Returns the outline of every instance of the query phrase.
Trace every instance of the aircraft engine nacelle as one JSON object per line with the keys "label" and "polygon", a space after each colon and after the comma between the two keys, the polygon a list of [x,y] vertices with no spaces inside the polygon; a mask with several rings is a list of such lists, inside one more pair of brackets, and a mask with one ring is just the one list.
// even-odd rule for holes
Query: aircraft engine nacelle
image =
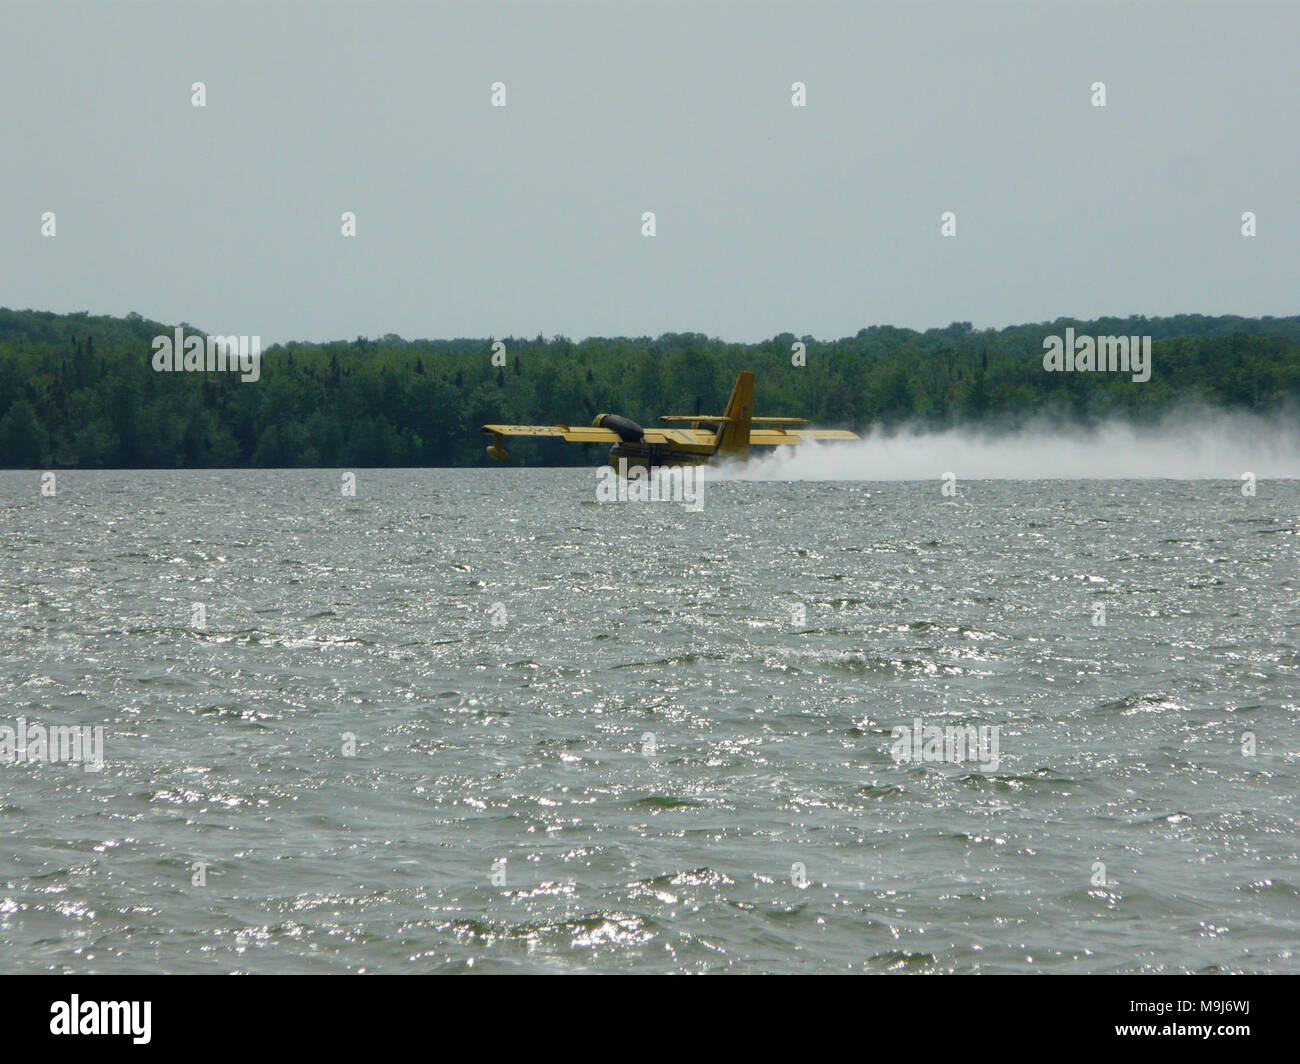
{"label": "aircraft engine nacelle", "polygon": [[594,427],[602,427],[615,432],[624,443],[641,443],[644,439],[644,430],[641,426],[629,419],[620,415],[599,414],[593,423]]}

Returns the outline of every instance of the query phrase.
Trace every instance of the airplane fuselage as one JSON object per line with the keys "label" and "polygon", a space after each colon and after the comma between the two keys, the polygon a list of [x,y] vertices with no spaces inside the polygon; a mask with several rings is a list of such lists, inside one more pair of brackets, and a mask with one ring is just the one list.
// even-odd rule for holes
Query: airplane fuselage
{"label": "airplane fuselage", "polygon": [[698,450],[686,450],[690,445],[670,445],[655,443],[618,443],[611,447],[608,460],[609,466],[616,471],[620,471],[620,462],[626,462],[625,468],[639,466],[648,469],[676,466],[696,466],[708,464],[716,456],[712,447],[702,447]]}

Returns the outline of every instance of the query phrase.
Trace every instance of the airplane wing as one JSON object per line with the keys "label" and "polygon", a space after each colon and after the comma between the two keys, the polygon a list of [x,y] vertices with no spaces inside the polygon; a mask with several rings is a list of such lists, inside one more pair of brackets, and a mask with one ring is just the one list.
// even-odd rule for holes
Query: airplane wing
{"label": "airplane wing", "polygon": [[716,434],[711,431],[696,429],[673,429],[651,428],[645,430],[645,438],[647,442],[654,443],[709,445],[714,442]]}
{"label": "airplane wing", "polygon": [[751,446],[765,446],[794,445],[810,439],[821,440],[859,440],[859,436],[851,431],[822,429],[790,430],[777,428],[773,429],[752,429],[748,440]]}
{"label": "airplane wing", "polygon": [[550,426],[528,425],[497,425],[489,424],[482,427],[481,431],[486,434],[494,434],[500,436],[560,437],[569,442],[587,443],[598,442],[617,442],[620,438],[614,431],[600,427],[556,425]]}
{"label": "airplane wing", "polygon": [[[500,436],[559,437],[568,442],[583,443],[616,443],[620,441],[619,435],[612,430],[600,427],[557,425],[550,426],[524,425],[501,425],[487,424],[481,428],[482,433]],[[644,431],[644,442],[662,444],[710,444],[714,438],[714,433],[702,430],[650,428]]]}

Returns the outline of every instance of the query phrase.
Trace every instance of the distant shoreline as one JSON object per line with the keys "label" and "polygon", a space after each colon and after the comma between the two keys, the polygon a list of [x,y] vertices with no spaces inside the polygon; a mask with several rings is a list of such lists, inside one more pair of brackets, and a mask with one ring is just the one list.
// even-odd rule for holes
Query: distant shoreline
{"label": "distant shoreline", "polygon": [[[965,426],[1013,429],[1038,420],[1069,427],[1116,421],[1147,423],[1184,407],[1279,414],[1300,409],[1300,316],[1254,318],[1193,315],[1059,320],[981,331],[964,322],[922,332],[879,325],[831,342],[785,334],[755,344],[732,343],[693,332],[655,338],[406,340],[395,336],[318,344],[276,344],[261,352],[260,374],[251,381],[229,372],[153,372],[154,342],[178,328],[142,318],[0,310],[0,469],[474,468],[488,464],[477,429],[482,423],[588,424],[600,412],[617,412],[650,424],[662,410],[697,411],[720,407],[739,368],[756,370],[764,414],[808,417],[818,425],[862,431],[938,431]],[[541,439],[512,448],[512,463],[530,466],[591,466],[599,457]],[[1150,360],[1142,374],[1097,371],[1109,343],[1149,337]],[[1076,342],[1081,373],[1044,370],[1044,347],[1056,354],[1061,345],[1053,336],[1071,340],[1061,366],[1073,371]]]}

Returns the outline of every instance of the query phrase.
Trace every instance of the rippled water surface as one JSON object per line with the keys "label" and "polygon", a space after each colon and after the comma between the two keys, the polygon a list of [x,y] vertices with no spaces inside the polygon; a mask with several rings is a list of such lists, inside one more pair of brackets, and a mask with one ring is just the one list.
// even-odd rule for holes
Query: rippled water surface
{"label": "rippled water surface", "polygon": [[[106,766],[96,773],[71,764],[0,763],[0,963],[5,971],[333,972],[526,971],[1300,971],[1300,875],[1296,794],[1300,777],[1298,493],[1295,481],[1261,481],[1253,499],[1232,482],[971,482],[946,499],[937,483],[709,483],[699,513],[676,505],[596,504],[591,470],[360,471],[355,499],[341,495],[339,471],[58,473],[56,498],[41,497],[39,473],[0,473],[0,722],[103,726]],[[892,729],[923,723],[999,727],[999,764],[894,761]]]}

